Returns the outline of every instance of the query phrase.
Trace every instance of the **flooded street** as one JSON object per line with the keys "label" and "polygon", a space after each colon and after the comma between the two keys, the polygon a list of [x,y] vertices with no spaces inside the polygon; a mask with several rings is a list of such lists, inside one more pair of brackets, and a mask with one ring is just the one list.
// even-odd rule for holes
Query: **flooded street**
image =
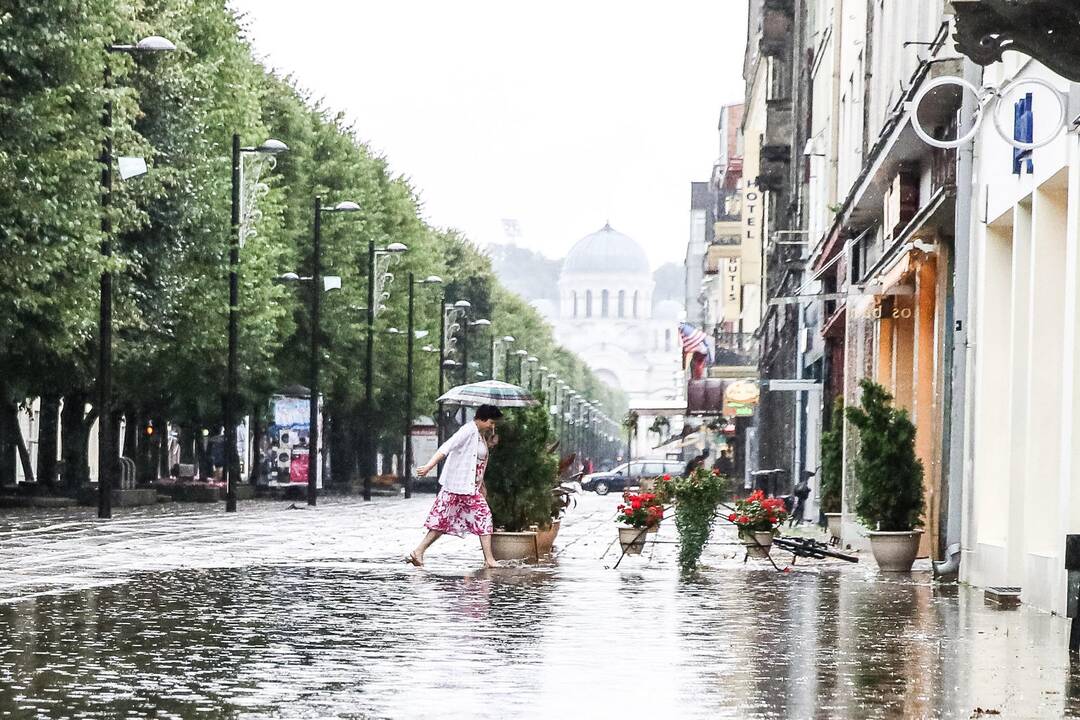
{"label": "flooded street", "polygon": [[[619,564],[611,512],[617,500],[588,494],[564,521],[553,563],[480,571],[479,548],[471,542],[444,539],[431,548],[423,571],[401,564],[397,557],[415,543],[431,496],[371,503],[330,499],[314,510],[289,510],[289,503],[251,502],[230,518],[217,507],[157,508],[103,523],[77,515],[29,513],[0,520],[0,717],[321,718],[507,718],[648,716],[670,718],[819,718],[976,717],[987,710],[1008,718],[1080,716],[1080,676],[1069,669],[1067,620],[1028,610],[1003,611],[985,607],[980,589],[932,584],[926,572],[884,579],[867,556],[856,566],[804,561],[779,574],[762,560],[743,564],[727,529],[715,533],[700,579],[680,581],[674,561],[676,545],[662,542]],[[675,540],[670,521],[657,539]],[[773,551],[781,567],[791,558]]]}

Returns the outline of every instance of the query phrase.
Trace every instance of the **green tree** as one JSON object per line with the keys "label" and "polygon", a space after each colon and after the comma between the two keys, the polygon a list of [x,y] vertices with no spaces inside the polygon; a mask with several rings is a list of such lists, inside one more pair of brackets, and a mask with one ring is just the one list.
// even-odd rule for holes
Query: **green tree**
{"label": "green tree", "polygon": [[829,426],[821,435],[821,497],[822,511],[826,513],[840,513],[842,506],[843,442],[844,403],[842,396],[838,396],[835,400],[830,416]]}

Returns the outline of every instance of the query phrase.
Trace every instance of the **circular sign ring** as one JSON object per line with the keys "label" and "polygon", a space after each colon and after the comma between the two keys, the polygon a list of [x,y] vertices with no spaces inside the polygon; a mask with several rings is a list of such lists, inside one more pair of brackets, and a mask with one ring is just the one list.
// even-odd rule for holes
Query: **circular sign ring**
{"label": "circular sign ring", "polygon": [[[998,102],[992,113],[995,128],[998,133],[1007,143],[1020,150],[1034,150],[1045,146],[1056,140],[1065,128],[1067,112],[1067,101],[1062,92],[1049,81],[1039,78],[1016,79],[996,94]],[[1001,124],[1001,107],[1007,104],[1003,101],[1012,91],[1025,84],[1034,84],[1049,90],[1057,101],[1058,109],[1058,117],[1055,123],[1058,129],[1047,138],[1039,141],[1030,143],[1018,140],[1012,137],[1013,133],[1005,131]]]}
{"label": "circular sign ring", "polygon": [[971,128],[967,133],[953,140],[939,140],[929,135],[922,126],[917,117],[917,110],[922,101],[929,92],[939,87],[950,85],[957,85],[971,92],[973,96],[981,101],[983,94],[983,89],[976,86],[963,78],[954,76],[941,76],[926,83],[906,106],[914,132],[927,144],[933,147],[941,149],[954,149],[966,144],[974,138],[979,129],[983,117],[981,103]]}

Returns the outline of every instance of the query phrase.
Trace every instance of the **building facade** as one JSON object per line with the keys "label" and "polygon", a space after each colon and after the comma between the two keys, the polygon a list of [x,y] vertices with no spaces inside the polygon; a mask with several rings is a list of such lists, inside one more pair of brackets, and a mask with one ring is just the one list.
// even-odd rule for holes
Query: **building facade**
{"label": "building facade", "polygon": [[639,400],[661,400],[681,397],[680,350],[678,327],[683,311],[680,303],[669,300],[653,304],[654,283],[647,257],[639,244],[631,238],[607,225],[577,242],[566,256],[559,279],[559,301],[557,314],[548,317],[559,343],[584,359],[601,379],[624,392],[632,405]]}

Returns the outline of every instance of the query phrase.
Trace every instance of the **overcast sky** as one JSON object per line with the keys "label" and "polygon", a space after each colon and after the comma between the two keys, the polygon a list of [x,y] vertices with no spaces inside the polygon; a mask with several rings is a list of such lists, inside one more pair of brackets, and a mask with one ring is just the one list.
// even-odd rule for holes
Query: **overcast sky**
{"label": "overcast sky", "polygon": [[229,0],[244,20],[258,55],[354,121],[362,136],[417,188],[430,223],[460,228],[479,244],[506,241],[502,219],[517,219],[522,233],[517,243],[561,258],[577,239],[601,227],[606,221],[643,244],[653,264],[683,260],[689,228],[689,182],[707,179],[720,142],[716,129],[720,106],[742,98],[741,62],[746,30],[746,0],[550,0],[530,2],[495,0]]}

